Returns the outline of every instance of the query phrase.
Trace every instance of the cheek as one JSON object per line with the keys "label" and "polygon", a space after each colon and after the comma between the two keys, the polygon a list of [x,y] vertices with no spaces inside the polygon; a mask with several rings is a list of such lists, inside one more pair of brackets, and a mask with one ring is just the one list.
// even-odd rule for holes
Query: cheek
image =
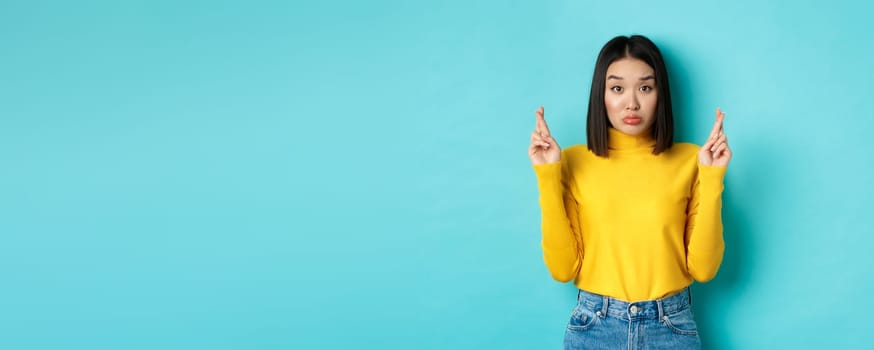
{"label": "cheek", "polygon": [[606,95],[604,100],[606,109],[611,114],[618,109],[622,109],[621,104],[622,106],[621,99],[615,96],[611,96],[608,91],[608,94]]}
{"label": "cheek", "polygon": [[656,108],[658,101],[657,94],[653,93],[653,94],[648,95],[646,99],[644,100],[647,107],[651,112],[654,112]]}

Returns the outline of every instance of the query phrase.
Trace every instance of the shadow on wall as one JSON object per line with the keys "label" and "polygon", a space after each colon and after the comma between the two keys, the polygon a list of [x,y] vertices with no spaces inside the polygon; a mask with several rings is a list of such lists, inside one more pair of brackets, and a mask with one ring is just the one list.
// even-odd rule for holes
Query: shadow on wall
{"label": "shadow on wall", "polygon": [[765,210],[770,204],[769,195],[778,185],[768,173],[772,167],[776,152],[773,146],[765,144],[757,144],[744,146],[745,152],[755,151],[755,157],[744,157],[744,167],[729,166],[723,197],[723,216],[725,252],[722,264],[716,277],[708,283],[695,283],[692,288],[693,294],[695,317],[699,327],[703,349],[730,349],[737,348],[729,342],[737,337],[733,335],[730,325],[725,322],[725,314],[736,309],[745,296],[747,286],[755,273],[757,263],[750,257],[759,256],[756,252],[756,238],[763,232],[754,232],[755,223],[750,221],[751,213]]}
{"label": "shadow on wall", "polygon": [[[723,194],[723,213],[724,235],[726,249],[720,269],[716,277],[708,283],[692,283],[695,317],[699,327],[703,349],[733,349],[731,327],[725,321],[725,314],[737,307],[737,301],[742,300],[757,263],[749,258],[755,256],[757,232],[753,232],[755,224],[750,222],[751,214],[769,207],[769,196],[779,184],[774,183],[768,172],[772,169],[778,145],[762,143],[756,138],[746,138],[741,148],[737,143],[740,138],[735,137],[732,146],[733,150],[743,150],[746,154],[754,151],[756,155],[735,153],[726,176],[725,190]],[[691,90],[693,86],[706,86],[705,80],[711,80],[715,78],[696,77],[687,64],[689,53],[674,54],[674,50],[669,43],[658,43],[668,69],[676,127],[675,140],[679,142],[690,142],[700,145],[707,136],[694,134],[695,125],[704,123],[704,130],[710,131],[712,121],[711,117],[694,120],[694,99],[700,95]],[[751,141],[760,143],[749,145]]]}

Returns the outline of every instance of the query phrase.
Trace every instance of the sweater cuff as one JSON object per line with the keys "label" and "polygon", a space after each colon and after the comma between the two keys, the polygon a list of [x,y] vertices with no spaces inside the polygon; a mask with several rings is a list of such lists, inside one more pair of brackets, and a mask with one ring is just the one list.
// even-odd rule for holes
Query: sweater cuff
{"label": "sweater cuff", "polygon": [[699,173],[701,178],[710,182],[716,182],[720,183],[724,181],[724,177],[727,170],[727,166],[708,166],[699,164],[698,167]]}
{"label": "sweater cuff", "polygon": [[552,190],[561,190],[561,161],[556,162],[533,165],[534,170],[537,178],[538,186],[541,192]]}
{"label": "sweater cuff", "polygon": [[727,170],[727,166],[707,166],[698,164],[698,168],[700,185],[705,191],[717,194],[721,193],[724,188],[724,178]]}

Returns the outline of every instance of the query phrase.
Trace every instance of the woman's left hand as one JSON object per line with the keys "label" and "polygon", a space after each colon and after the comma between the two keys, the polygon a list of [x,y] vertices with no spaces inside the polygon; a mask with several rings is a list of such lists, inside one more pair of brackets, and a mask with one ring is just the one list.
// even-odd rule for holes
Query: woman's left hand
{"label": "woman's left hand", "polygon": [[723,122],[725,114],[717,107],[716,114],[716,120],[710,135],[707,141],[700,149],[698,156],[699,164],[707,166],[727,166],[732,156],[723,127]]}

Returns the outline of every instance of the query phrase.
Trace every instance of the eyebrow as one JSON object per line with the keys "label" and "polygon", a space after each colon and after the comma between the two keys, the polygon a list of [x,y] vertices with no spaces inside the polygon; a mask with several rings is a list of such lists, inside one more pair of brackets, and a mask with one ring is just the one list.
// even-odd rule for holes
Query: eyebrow
{"label": "eyebrow", "polygon": [[[615,75],[609,75],[607,78],[607,80],[623,80],[623,78]],[[648,75],[640,78],[641,81],[650,80],[654,80],[654,76],[652,75]]]}

